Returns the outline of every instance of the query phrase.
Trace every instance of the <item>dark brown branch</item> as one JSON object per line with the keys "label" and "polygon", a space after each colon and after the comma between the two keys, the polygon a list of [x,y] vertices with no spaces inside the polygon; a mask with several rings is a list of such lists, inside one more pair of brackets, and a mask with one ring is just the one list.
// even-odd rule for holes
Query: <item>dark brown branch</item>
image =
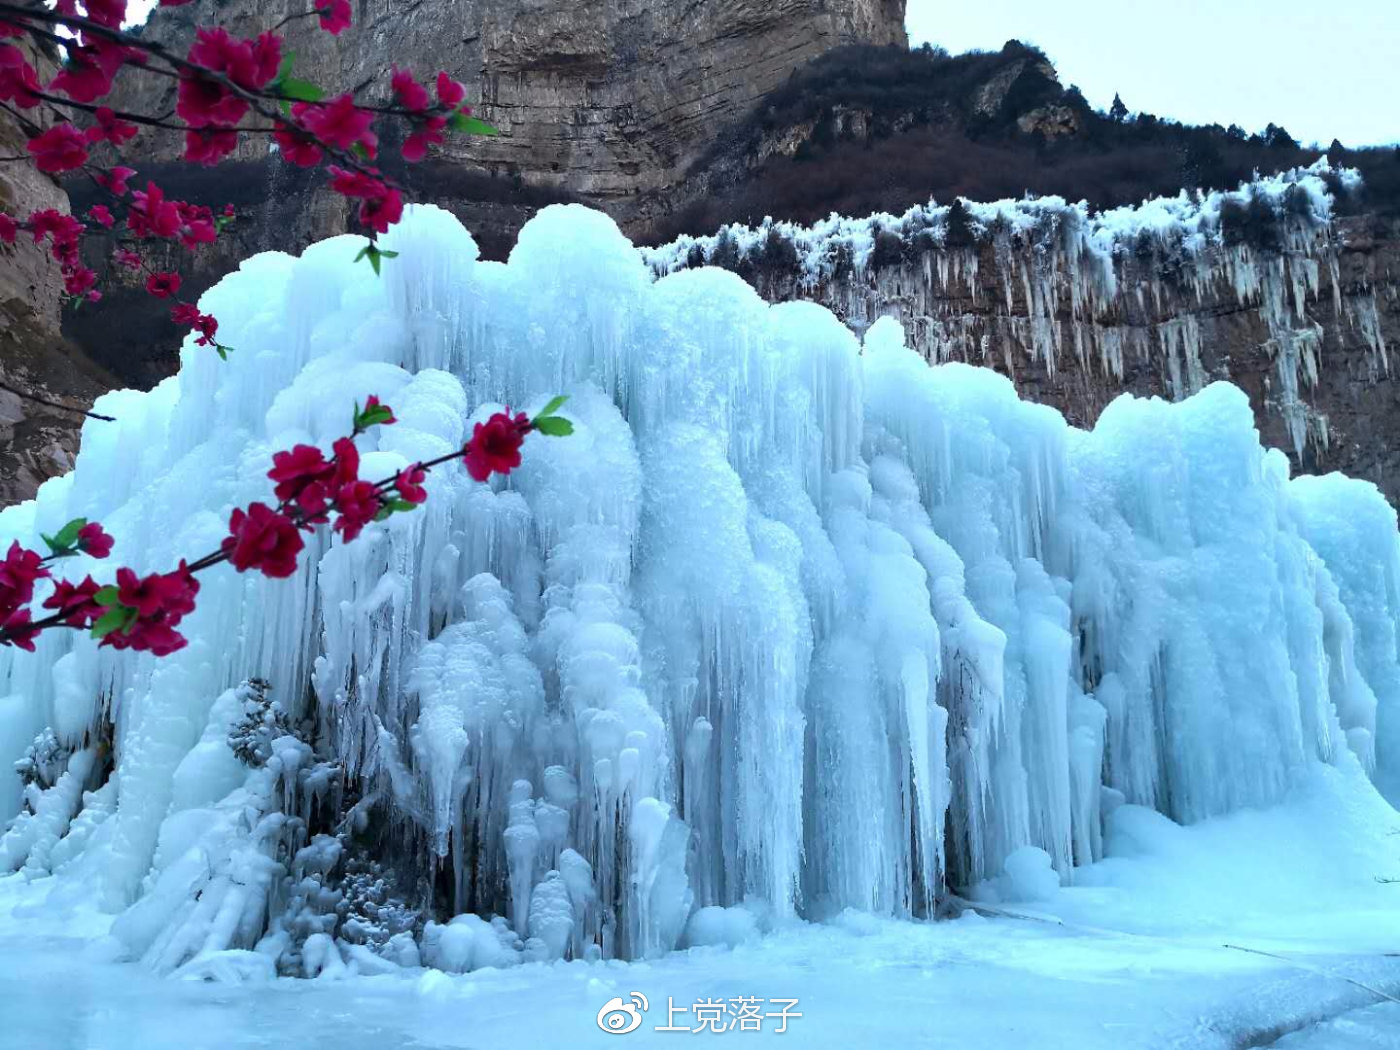
{"label": "dark brown branch", "polygon": [[59,403],[22,390],[0,380],[0,388],[22,399],[49,407],[103,421],[116,422],[116,418]]}

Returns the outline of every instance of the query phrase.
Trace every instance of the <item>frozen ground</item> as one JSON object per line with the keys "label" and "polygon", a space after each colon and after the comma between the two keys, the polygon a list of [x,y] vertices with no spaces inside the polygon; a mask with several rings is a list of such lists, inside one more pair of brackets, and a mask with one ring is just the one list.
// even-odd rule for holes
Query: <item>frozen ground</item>
{"label": "frozen ground", "polygon": [[[1345,978],[1400,995],[1400,888],[1376,881],[1400,869],[1396,814],[1372,793],[1358,791],[1346,770],[1323,770],[1298,787],[1283,806],[1180,828],[1133,806],[1115,814],[1107,860],[1078,874],[1080,884],[1037,904],[1009,906],[1036,919],[965,917],[935,924],[913,924],[848,913],[829,925],[796,924],[734,948],[699,948],[643,963],[542,963],[456,976],[415,970],[375,977],[237,985],[158,978],[136,965],[104,962],[104,917],[50,897],[56,880],[0,880],[0,1046],[41,1050],[221,1047],[453,1048],[669,1045],[686,1034],[665,1032],[667,1004],[688,1008],[670,1023],[695,1028],[697,1001],[743,998],[799,1000],[786,1037],[802,1048],[927,1047],[1090,1050],[1192,1049],[1277,1045],[1288,1050],[1346,1050],[1400,1047],[1400,1006],[1385,1004]],[[639,1028],[624,1037],[601,1033],[595,1019],[605,1002],[643,992],[650,1005]],[[778,1022],[766,1020],[760,1033],[727,1031],[729,1041],[773,1037]],[[1288,961],[1225,948],[1229,943],[1285,955]]]}

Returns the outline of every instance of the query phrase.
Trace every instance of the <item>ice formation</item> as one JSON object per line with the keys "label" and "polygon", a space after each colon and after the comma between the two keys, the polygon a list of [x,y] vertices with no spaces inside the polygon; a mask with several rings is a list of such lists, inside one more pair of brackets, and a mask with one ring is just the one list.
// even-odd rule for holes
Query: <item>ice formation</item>
{"label": "ice formation", "polygon": [[[1177,400],[1229,375],[1224,361],[1209,367],[1209,336],[1201,323],[1225,310],[1254,314],[1261,330],[1260,348],[1274,364],[1265,404],[1280,416],[1295,453],[1329,445],[1329,420],[1309,403],[1326,341],[1352,340],[1365,349],[1371,377],[1389,374],[1388,351],[1379,323],[1375,288],[1343,279],[1334,225],[1334,193],[1352,194],[1361,180],[1353,169],[1332,170],[1325,157],[1312,166],[1254,179],[1234,191],[1194,192],[1099,212],[1054,196],[982,204],[966,200],[856,218],[835,215],[810,227],[768,220],[756,227],[734,224],[706,237],[685,237],[643,253],[658,276],[710,263],[757,278],[775,298],[794,292],[822,300],[858,329],[891,312],[901,313],[910,326],[910,343],[932,360],[995,364],[1014,374],[1030,362],[1052,378],[1069,365],[1119,382],[1127,369],[1144,362],[1163,377],[1164,390]],[[1326,331],[1318,301],[1326,300],[1336,331]]]}
{"label": "ice formation", "polygon": [[1218,383],[1177,404],[1120,398],[1089,433],[1018,397],[1008,379],[961,363],[929,367],[888,318],[858,338],[823,307],[766,303],[736,275],[708,267],[659,278],[607,218],[578,207],[551,207],[527,225],[507,264],[480,262],[472,238],[445,211],[413,208],[384,245],[400,254],[379,278],[353,260],[363,240],[337,237],[294,258],[261,254],[204,296],[234,351],[227,362],[188,344],[180,373],[149,393],[113,392],[98,403],[118,423],[87,423],[75,471],[0,516],[0,542],[28,541],[78,515],[103,522],[117,538],[114,561],[153,571],[218,543],[231,508],[266,496],[273,451],[344,434],[354,401],[375,392],[400,419],[359,439],[368,476],[459,448],[470,421],[502,404],[530,410],[563,391],[574,437],[528,441],[519,471],[480,485],[456,468],[431,475],[427,507],[374,526],[350,546],[319,535],[287,582],[219,570],[206,576],[187,649],[164,660],[105,650],[69,632],[42,635],[37,654],[0,650],[0,757],[25,775],[0,782],[3,865],[52,880],[57,898],[99,898],[128,956],[190,976],[326,975],[421,963],[455,971],[566,956],[644,957],[687,943],[735,943],[796,915],[820,918],[849,907],[889,915],[930,915],[944,893],[993,882],[1042,894],[1101,854],[1105,813],[1126,800],[1186,822],[1274,801],[1312,764],[1361,765],[1392,798],[1400,797],[1400,549],[1394,513],[1372,485],[1338,477],[1289,479],[1284,455],[1262,450],[1245,395]]}

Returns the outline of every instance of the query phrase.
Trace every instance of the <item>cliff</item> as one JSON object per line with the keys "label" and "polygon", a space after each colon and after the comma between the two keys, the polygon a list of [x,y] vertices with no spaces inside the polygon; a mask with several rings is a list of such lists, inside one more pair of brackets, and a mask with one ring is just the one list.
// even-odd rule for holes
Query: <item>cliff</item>
{"label": "cliff", "polygon": [[[23,235],[12,245],[0,242],[0,507],[30,496],[42,481],[70,470],[77,448],[79,413],[17,396],[13,391],[22,391],[59,405],[70,404],[83,409],[115,382],[64,340],[60,328],[60,306],[63,286],[58,264],[45,250]],[[27,163],[0,164],[0,211],[27,216],[31,210],[50,208],[68,212],[68,197],[59,184]],[[0,156],[23,155],[26,137],[9,113],[0,112]],[[54,55],[35,53],[26,43],[18,42],[43,76],[54,71]]]}

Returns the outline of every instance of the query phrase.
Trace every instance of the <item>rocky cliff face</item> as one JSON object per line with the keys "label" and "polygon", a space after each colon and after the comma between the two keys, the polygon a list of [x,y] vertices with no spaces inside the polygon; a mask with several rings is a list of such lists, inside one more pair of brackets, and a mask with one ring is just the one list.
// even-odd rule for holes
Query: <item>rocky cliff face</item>
{"label": "rocky cliff face", "polygon": [[860,331],[885,314],[900,318],[914,344],[933,362],[964,361],[1011,375],[1023,396],[1054,406],[1079,426],[1091,426],[1110,401],[1125,392],[1179,399],[1216,380],[1230,380],[1250,394],[1264,442],[1287,453],[1296,472],[1340,471],[1374,481],[1393,502],[1400,502],[1400,392],[1393,378],[1400,338],[1400,224],[1371,217],[1336,218],[1333,193],[1352,193],[1350,177],[1321,167],[1263,180],[1240,192],[1181,198],[1098,214],[1058,199],[916,208],[902,215],[831,221],[811,227],[776,224],[729,227],[712,237],[681,239],[647,253],[658,275],[698,265],[720,265],[746,276],[768,299],[815,298]]}
{"label": "rocky cliff face", "polygon": [[[60,303],[63,287],[58,265],[47,252],[22,235],[12,246],[0,242],[0,507],[30,496],[42,481],[71,469],[81,415],[55,406],[68,404],[83,408],[112,382],[104,376],[74,348],[66,345],[60,333]],[[50,208],[68,212],[68,197],[53,179],[25,163],[0,164],[0,211],[26,215],[32,210]],[[0,111],[0,156],[23,155],[26,136],[10,114]],[[21,42],[42,77],[54,71],[53,55],[35,53]],[[55,403],[53,407],[15,395],[18,390]]]}

